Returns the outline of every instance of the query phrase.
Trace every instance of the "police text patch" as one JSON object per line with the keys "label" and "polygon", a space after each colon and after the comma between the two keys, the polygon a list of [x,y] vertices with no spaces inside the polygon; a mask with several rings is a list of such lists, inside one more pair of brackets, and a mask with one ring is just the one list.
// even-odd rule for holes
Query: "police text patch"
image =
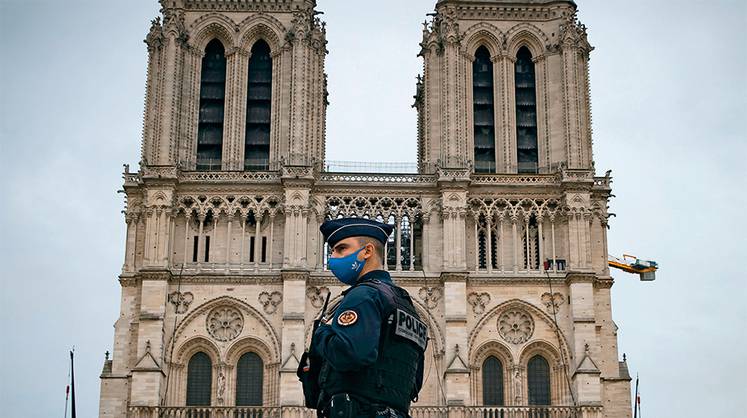
{"label": "police text patch", "polygon": [[358,320],[358,315],[355,311],[351,310],[346,310],[339,315],[337,320],[339,325],[344,326],[348,326],[353,324]]}
{"label": "police text patch", "polygon": [[426,349],[428,335],[427,327],[424,323],[414,316],[397,308],[396,315],[396,319],[395,334],[411,341],[420,346],[422,350]]}

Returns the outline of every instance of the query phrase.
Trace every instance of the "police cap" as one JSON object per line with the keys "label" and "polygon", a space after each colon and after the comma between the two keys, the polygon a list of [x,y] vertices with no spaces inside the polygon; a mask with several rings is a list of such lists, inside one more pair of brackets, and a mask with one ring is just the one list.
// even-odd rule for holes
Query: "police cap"
{"label": "police cap", "polygon": [[350,237],[365,236],[374,238],[385,244],[395,226],[363,218],[340,218],[326,221],[320,226],[320,230],[324,237],[326,242],[332,247],[339,241]]}

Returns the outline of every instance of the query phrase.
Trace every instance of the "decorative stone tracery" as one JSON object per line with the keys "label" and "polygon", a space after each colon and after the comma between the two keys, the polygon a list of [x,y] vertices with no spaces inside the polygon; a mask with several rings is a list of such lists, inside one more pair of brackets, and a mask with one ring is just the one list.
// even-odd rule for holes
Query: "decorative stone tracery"
{"label": "decorative stone tracery", "polygon": [[270,292],[261,292],[258,297],[258,301],[263,305],[264,312],[268,314],[272,314],[276,312],[278,306],[282,301],[282,293],[276,291]]}
{"label": "decorative stone tracery", "polygon": [[485,292],[479,293],[473,292],[468,295],[467,300],[472,307],[474,314],[482,314],[485,310],[485,308],[491,299],[490,294]]}
{"label": "decorative stone tracery", "polygon": [[520,310],[510,310],[503,313],[498,319],[498,329],[499,333],[504,340],[513,344],[521,344],[527,341],[532,335],[534,331],[534,322],[530,314]]}
{"label": "decorative stone tracery", "polygon": [[220,306],[213,309],[208,315],[206,321],[206,325],[208,333],[219,341],[225,342],[233,340],[240,334],[243,329],[244,323],[244,318],[240,311],[230,306]]}
{"label": "decorative stone tracery", "polygon": [[442,292],[440,288],[432,287],[421,287],[418,294],[420,298],[424,303],[428,309],[432,309],[436,307],[442,295]]}

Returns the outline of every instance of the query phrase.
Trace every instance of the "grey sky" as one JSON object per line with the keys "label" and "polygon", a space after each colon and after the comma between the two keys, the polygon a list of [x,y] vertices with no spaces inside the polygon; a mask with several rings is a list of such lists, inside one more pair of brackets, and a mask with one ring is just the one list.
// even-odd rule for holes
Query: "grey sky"
{"label": "grey sky", "polygon": [[[619,351],[627,353],[632,374],[640,373],[644,417],[735,417],[746,396],[747,293],[742,265],[746,246],[744,221],[747,138],[747,3],[742,0],[702,1],[579,1],[580,17],[589,29],[592,52],[591,71],[595,157],[598,174],[612,168],[614,179],[609,250],[613,254],[631,253],[661,263],[656,283],[641,283],[634,276],[615,272],[613,316],[619,327]],[[158,8],[156,0],[100,1],[0,0],[0,162],[6,173],[0,180],[4,200],[0,216],[2,279],[0,310],[3,338],[0,344],[2,415],[8,417],[61,417],[68,370],[67,349],[76,345],[79,415],[96,417],[103,352],[111,348],[119,304],[119,286],[116,280],[123,258],[124,229],[120,175],[123,162],[135,167],[139,157],[146,51],[142,40]],[[411,106],[415,79],[423,64],[416,56],[425,14],[432,11],[435,0],[381,1],[318,0],[328,26],[330,108],[328,112],[327,158],[334,160],[415,161],[416,114]]]}

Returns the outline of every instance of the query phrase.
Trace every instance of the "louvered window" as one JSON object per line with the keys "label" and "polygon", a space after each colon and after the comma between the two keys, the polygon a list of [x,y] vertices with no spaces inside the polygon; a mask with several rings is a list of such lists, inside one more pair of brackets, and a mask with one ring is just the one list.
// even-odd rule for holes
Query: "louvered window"
{"label": "louvered window", "polygon": [[517,151],[518,173],[538,173],[538,167],[536,91],[534,64],[531,53],[526,47],[522,47],[518,52],[515,64],[515,84],[516,118]]}
{"label": "louvered window", "polygon": [[484,46],[477,49],[473,65],[473,109],[474,131],[474,161],[476,173],[485,173],[496,172],[495,145],[494,99],[493,90],[493,67],[488,50]]}
{"label": "louvered window", "polygon": [[490,355],[484,362],[482,367],[483,403],[486,406],[497,406],[504,405],[504,399],[503,376],[502,363],[496,358]]}
{"label": "louvered window", "polygon": [[241,356],[238,362],[237,369],[236,406],[262,406],[263,372],[263,362],[256,353],[248,352]]}
{"label": "louvered window", "polygon": [[550,372],[548,363],[541,355],[536,355],[530,359],[527,367],[528,385],[529,405],[551,405],[550,382]]}
{"label": "louvered window", "polygon": [[272,71],[272,61],[268,44],[264,40],[259,40],[252,46],[248,74],[248,90],[247,97],[244,166],[244,170],[267,170],[269,166],[271,101]]}
{"label": "louvered window", "polygon": [[188,364],[187,389],[186,406],[209,406],[211,402],[212,363],[208,355],[203,352],[198,352],[192,356]]}
{"label": "louvered window", "polygon": [[202,62],[200,89],[197,153],[197,170],[219,170],[221,167],[224,115],[226,72],[226,61],[224,48],[220,41],[214,39],[207,45]]}

